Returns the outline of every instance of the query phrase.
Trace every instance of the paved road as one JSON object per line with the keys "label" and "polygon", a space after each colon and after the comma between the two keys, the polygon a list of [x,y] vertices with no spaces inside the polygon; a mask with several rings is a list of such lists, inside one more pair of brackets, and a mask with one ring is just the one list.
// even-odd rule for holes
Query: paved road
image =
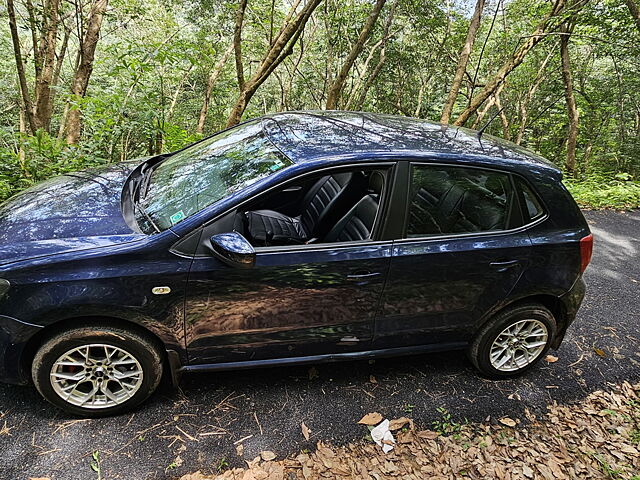
{"label": "paved road", "polygon": [[[523,418],[524,409],[541,414],[550,402],[572,402],[613,382],[640,381],[640,212],[627,213],[593,212],[586,213],[597,239],[593,263],[588,272],[589,291],[580,315],[557,354],[558,362],[542,365],[522,378],[496,382],[479,377],[461,353],[436,354],[384,360],[301,367],[196,375],[186,378],[181,393],[165,388],[133,414],[101,420],[78,420],[64,416],[44,402],[31,387],[0,386],[0,480],[20,480],[32,477],[49,477],[53,480],[81,480],[98,478],[90,467],[92,451],[100,452],[102,474],[104,479],[173,479],[193,470],[211,472],[223,464],[241,465],[234,443],[244,438],[244,457],[250,459],[262,450],[273,450],[280,457],[312,446],[319,440],[341,443],[361,439],[367,430],[355,423],[365,412],[378,411],[389,417],[410,416],[425,428],[440,417],[437,407],[445,407],[455,420],[483,421],[487,416]],[[309,442],[303,438],[300,427],[302,421],[313,431]]]}

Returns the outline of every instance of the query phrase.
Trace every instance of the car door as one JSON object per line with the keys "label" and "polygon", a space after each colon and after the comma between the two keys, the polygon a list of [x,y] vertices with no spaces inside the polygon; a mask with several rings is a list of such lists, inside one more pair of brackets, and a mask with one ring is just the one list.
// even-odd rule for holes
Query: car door
{"label": "car door", "polygon": [[465,342],[475,330],[474,325],[487,311],[506,297],[526,268],[531,242],[525,229],[511,228],[520,223],[518,202],[510,175],[504,172],[466,167],[413,163],[408,170],[407,208],[403,238],[394,242],[391,266],[376,327],[374,347],[393,347],[397,346]]}
{"label": "car door", "polygon": [[[186,343],[191,364],[250,361],[341,353],[370,349],[373,333],[373,323],[388,271],[392,249],[392,241],[366,241],[256,248],[255,266],[249,269],[234,268],[211,256],[195,256],[191,269],[185,306]],[[200,241],[206,241],[211,232],[205,229]],[[385,196],[383,192],[379,215],[384,210]]]}

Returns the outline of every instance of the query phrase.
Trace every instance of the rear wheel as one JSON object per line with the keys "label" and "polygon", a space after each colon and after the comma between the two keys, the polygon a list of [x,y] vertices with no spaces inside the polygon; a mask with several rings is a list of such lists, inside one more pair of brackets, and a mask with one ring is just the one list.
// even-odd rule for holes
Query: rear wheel
{"label": "rear wheel", "polygon": [[556,322],[552,313],[542,305],[536,304],[526,304],[509,308],[499,313],[485,325],[475,337],[468,350],[468,355],[473,364],[484,374],[493,378],[499,378],[517,375],[529,369],[542,358],[548,350],[557,330]]}
{"label": "rear wheel", "polygon": [[47,340],[36,353],[32,366],[32,377],[36,387],[47,401],[72,414],[91,417],[107,416],[124,412],[136,406],[150,396],[157,387],[162,376],[162,358],[159,350],[152,341],[137,333],[120,328],[95,325],[70,329],[60,333]]}

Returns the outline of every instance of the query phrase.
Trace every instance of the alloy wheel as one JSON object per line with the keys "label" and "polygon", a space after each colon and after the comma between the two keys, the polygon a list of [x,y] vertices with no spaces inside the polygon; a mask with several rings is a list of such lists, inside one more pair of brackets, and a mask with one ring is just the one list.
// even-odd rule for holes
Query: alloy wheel
{"label": "alloy wheel", "polygon": [[503,372],[512,372],[523,368],[529,365],[535,361],[545,349],[549,335],[547,327],[543,322],[533,319],[525,319],[512,324],[503,330],[492,343],[490,351],[490,361],[492,366],[497,370]]}
{"label": "alloy wheel", "polygon": [[69,350],[58,358],[51,368],[50,379],[53,390],[66,402],[76,406],[91,409],[103,409],[119,405],[132,398],[142,385],[144,376],[141,364],[132,354],[121,348],[112,345],[96,343],[81,346]]}

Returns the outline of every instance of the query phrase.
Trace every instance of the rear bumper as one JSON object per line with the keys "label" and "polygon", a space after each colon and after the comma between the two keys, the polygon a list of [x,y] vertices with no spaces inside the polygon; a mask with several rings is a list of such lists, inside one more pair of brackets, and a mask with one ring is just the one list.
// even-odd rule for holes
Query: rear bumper
{"label": "rear bumper", "polygon": [[557,349],[562,342],[568,328],[574,321],[585,296],[586,290],[586,283],[581,275],[569,291],[560,297],[559,299],[562,304],[564,312],[564,317],[559,329],[551,345],[552,349]]}
{"label": "rear bumper", "polygon": [[16,319],[9,317],[0,315],[0,381],[7,383],[23,385],[29,383],[29,375],[22,362],[23,353],[28,342],[42,327],[22,322]]}

